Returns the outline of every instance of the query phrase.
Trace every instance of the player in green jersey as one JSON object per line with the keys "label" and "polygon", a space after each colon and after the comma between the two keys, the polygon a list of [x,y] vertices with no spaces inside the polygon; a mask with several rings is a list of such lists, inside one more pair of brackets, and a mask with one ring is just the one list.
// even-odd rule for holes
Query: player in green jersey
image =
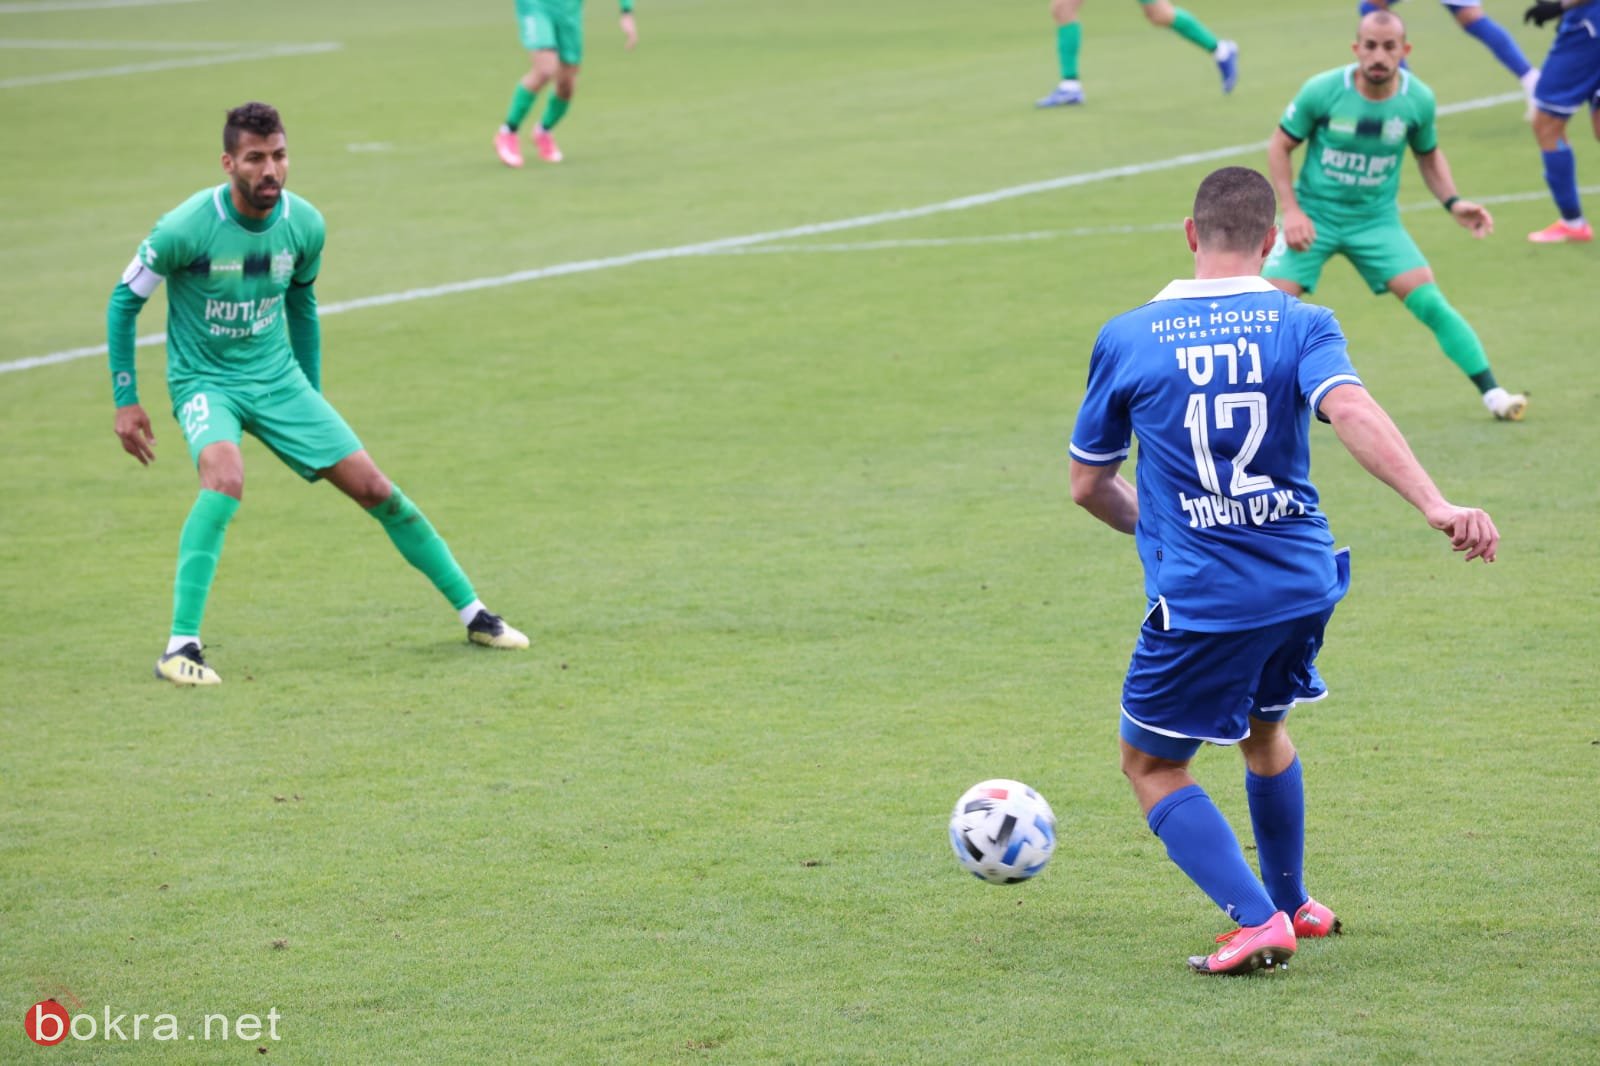
{"label": "player in green jersey", "polygon": [[182,685],[217,684],[221,678],[203,659],[200,626],[229,522],[240,504],[244,475],[240,435],[249,431],[306,480],[326,479],[378,520],[404,558],[423,573],[457,610],[472,642],[498,648],[527,648],[529,639],[486,609],[445,543],[419,509],[380,471],[355,435],[320,392],[320,334],[314,290],[324,243],[324,220],[308,202],[284,190],[288,166],[285,134],[277,110],[253,101],[229,112],[223,133],[225,184],[199,192],[160,219],[113,290],[108,311],[108,348],[116,413],[115,430],[125,450],[147,466],[154,458],[154,432],[138,397],[135,352],[136,316],[163,279],[168,283],[168,393],[199,475],[200,491],[180,534],[171,636],[155,676]]}
{"label": "player in green jersey", "polygon": [[[517,83],[505,120],[494,138],[495,149],[502,162],[516,169],[524,164],[516,133],[534,104],[538,93],[553,80],[555,88],[531,137],[541,159],[556,164],[564,158],[551,133],[570,105],[583,55],[583,0],[515,0],[519,29],[523,46],[530,54],[530,68]],[[620,25],[627,50],[636,46],[638,38],[632,0],[620,0]]]}
{"label": "player in green jersey", "polygon": [[[1238,79],[1238,49],[1234,42],[1220,39],[1188,11],[1175,6],[1168,0],[1140,0],[1143,13],[1150,24],[1159,28],[1168,28],[1213,56],[1220,74],[1223,94],[1231,93]],[[1078,57],[1082,34],[1078,19],[1083,0],[1051,0],[1051,12],[1056,25],[1056,40],[1061,79],[1054,90],[1035,104],[1042,108],[1083,104],[1084,96],[1078,73]]]}
{"label": "player in green jersey", "polygon": [[[1314,290],[1323,265],[1334,253],[1348,257],[1374,293],[1393,292],[1434,335],[1445,355],[1477,386],[1486,407],[1498,420],[1521,420],[1528,398],[1499,387],[1476,331],[1445,299],[1425,258],[1400,221],[1397,202],[1401,163],[1409,145],[1427,187],[1458,223],[1479,239],[1492,233],[1493,219],[1485,207],[1460,197],[1436,133],[1434,93],[1399,65],[1410,50],[1401,20],[1380,10],[1362,18],[1353,49],[1359,62],[1312,77],[1289,105],[1268,145],[1269,172],[1283,212],[1283,228],[1262,272],[1275,286],[1297,296]],[[1290,154],[1304,142],[1308,152],[1296,181]]]}

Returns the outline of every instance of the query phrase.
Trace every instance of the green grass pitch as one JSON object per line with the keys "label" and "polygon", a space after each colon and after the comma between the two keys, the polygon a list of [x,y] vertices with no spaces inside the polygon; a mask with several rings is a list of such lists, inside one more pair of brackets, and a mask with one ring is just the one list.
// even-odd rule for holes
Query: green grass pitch
{"label": "green grass pitch", "polygon": [[[1463,194],[1490,202],[1498,232],[1480,244],[1449,222],[1408,164],[1401,203],[1447,294],[1482,334],[1503,384],[1534,396],[1526,423],[1495,424],[1419,323],[1336,261],[1315,298],[1337,309],[1358,367],[1450,497],[1489,508],[1505,536],[1499,563],[1468,566],[1319,429],[1314,474],[1356,575],[1321,662],[1333,696],[1294,718],[1309,787],[1309,885],[1350,927],[1341,941],[1306,943],[1285,974],[1203,981],[1182,964],[1228,924],[1164,857],[1116,770],[1116,696],[1143,605],[1134,548],[1070,504],[1065,447],[1096,328],[1190,269],[1179,226],[1202,174],[1225,161],[1265,167],[1262,145],[1301,80],[1346,58],[1354,1],[1193,0],[1195,14],[1242,45],[1242,85],[1224,99],[1208,57],[1111,0],[1086,5],[1083,110],[1035,112],[1056,71],[1047,5],[639,0],[640,48],[624,54],[609,0],[589,4],[586,70],[560,136],[567,162],[508,171],[490,144],[523,63],[508,0],[471,4],[196,0],[132,6],[0,4],[0,364],[0,1055],[0,1062],[547,1063],[1600,1062],[1597,666],[1600,390],[1595,371],[1595,248],[1529,246],[1522,236],[1554,218],[1521,106],[1510,99],[1445,115],[1439,130]],[[301,482],[255,444],[205,629],[222,688],[179,692],[149,678],[166,633],[177,537],[195,482],[166,403],[159,346],[141,349],[142,395],[156,425],[158,463],[144,471],[117,447],[103,355],[14,370],[10,363],[102,344],[108,291],[154,219],[218,175],[222,111],[254,97],[283,109],[298,190],[326,214],[324,385],[381,465],[429,513],[492,606],[536,640],[521,656],[469,648],[453,615],[348,500]],[[950,857],[944,819],[962,789],[996,775],[1040,788],[1062,818],[1057,857],[1036,881],[1003,890],[977,883]],[[186,1036],[205,1014],[279,1014],[276,1039],[29,1042],[19,1024],[30,1004],[54,994],[86,1014],[172,1013]],[[1407,7],[1416,68],[1447,105],[1505,98],[1517,85],[1436,3]],[[1248,836],[1237,756],[1208,749],[1195,771]],[[1600,151],[1580,119],[1572,131],[1591,212],[1600,201]],[[1537,58],[1548,42],[1498,1],[1487,6]],[[139,326],[161,330],[159,297]]]}

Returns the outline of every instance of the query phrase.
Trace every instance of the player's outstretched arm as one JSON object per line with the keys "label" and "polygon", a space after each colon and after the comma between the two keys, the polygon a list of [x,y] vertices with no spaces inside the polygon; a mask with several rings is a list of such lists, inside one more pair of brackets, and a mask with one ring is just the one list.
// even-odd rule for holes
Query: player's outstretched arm
{"label": "player's outstretched arm", "polygon": [[1138,521],[1139,509],[1136,490],[1132,484],[1119,476],[1120,463],[1101,465],[1086,464],[1072,458],[1070,462],[1070,484],[1074,501],[1104,523],[1125,534],[1133,534]]}
{"label": "player's outstretched arm", "polygon": [[1425,183],[1457,222],[1478,238],[1486,237],[1493,232],[1493,217],[1484,206],[1458,196],[1450,167],[1442,149],[1436,147],[1433,151],[1417,155],[1417,164]]}
{"label": "player's outstretched arm", "polygon": [[1397,426],[1362,386],[1344,383],[1331,388],[1321,400],[1320,413],[1329,420],[1343,445],[1370,474],[1387,484],[1422,513],[1432,527],[1448,536],[1455,551],[1464,552],[1467,562],[1478,557],[1489,563],[1495,559],[1499,535],[1489,515],[1481,509],[1458,507],[1445,499],[1415,456]]}

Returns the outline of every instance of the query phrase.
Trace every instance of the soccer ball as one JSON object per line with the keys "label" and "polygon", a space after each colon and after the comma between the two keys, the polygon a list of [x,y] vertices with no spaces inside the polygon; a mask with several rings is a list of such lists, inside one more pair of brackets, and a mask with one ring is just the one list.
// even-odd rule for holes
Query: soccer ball
{"label": "soccer ball", "polygon": [[994,884],[1013,884],[1032,878],[1046,866],[1054,851],[1056,818],[1048,802],[1031,787],[1012,779],[985,780],[967,790],[956,802],[949,824],[950,839],[957,859],[972,875]]}

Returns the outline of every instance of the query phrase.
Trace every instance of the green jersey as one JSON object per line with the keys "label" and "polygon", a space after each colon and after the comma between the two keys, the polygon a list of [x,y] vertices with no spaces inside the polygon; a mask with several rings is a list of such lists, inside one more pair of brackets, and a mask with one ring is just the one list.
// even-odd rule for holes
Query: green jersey
{"label": "green jersey", "polygon": [[[554,16],[580,20],[583,12],[584,0],[514,0],[519,19],[540,12]],[[633,9],[633,0],[620,0],[619,5],[622,13],[630,13]]]}
{"label": "green jersey", "polygon": [[[325,236],[324,220],[312,205],[285,189],[269,217],[255,220],[236,212],[227,183],[197,193],[160,219],[122,276],[122,283],[142,304],[164,280],[168,286],[167,375],[170,394],[175,398],[191,392],[200,383],[227,390],[258,393],[270,390],[302,373],[286,328],[286,296],[291,286],[308,287],[317,277]],[[137,402],[131,346],[124,356],[112,344],[113,387],[118,405]]]}
{"label": "green jersey", "polygon": [[1401,164],[1407,146],[1420,155],[1437,148],[1434,92],[1407,71],[1399,70],[1397,90],[1385,100],[1371,100],[1361,94],[1355,86],[1356,64],[1321,73],[1307,81],[1285,112],[1279,125],[1288,136],[1307,143],[1307,154],[1295,184],[1297,198],[1321,206],[1367,213],[1396,210]]}

